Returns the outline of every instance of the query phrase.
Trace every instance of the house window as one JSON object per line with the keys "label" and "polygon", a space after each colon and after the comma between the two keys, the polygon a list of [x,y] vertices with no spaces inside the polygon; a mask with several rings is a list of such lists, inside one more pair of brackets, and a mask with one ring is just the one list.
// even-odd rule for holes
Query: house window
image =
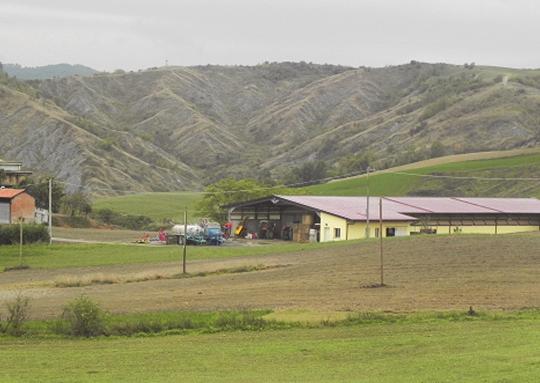
{"label": "house window", "polygon": [[341,229],[339,228],[334,228],[334,238],[339,239],[337,238],[341,238]]}

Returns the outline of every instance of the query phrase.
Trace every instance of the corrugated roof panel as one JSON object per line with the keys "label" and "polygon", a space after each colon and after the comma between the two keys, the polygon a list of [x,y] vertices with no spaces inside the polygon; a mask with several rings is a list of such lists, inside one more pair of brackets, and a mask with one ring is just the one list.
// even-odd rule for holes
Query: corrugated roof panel
{"label": "corrugated roof panel", "polygon": [[417,211],[409,210],[412,208],[423,210],[424,213],[427,212],[443,214],[468,214],[495,213],[496,211],[487,207],[468,203],[455,198],[427,197],[390,197],[386,199],[394,201],[403,205],[404,206],[398,210],[403,213],[412,213]]}
{"label": "corrugated roof panel", "polygon": [[0,198],[5,199],[11,199],[20,194],[26,191],[23,189],[22,189],[1,188],[0,189]]}
{"label": "corrugated roof panel", "polygon": [[482,206],[495,211],[504,213],[525,214],[540,214],[540,201],[533,198],[457,198],[464,202],[478,206]]}
{"label": "corrugated roof panel", "polygon": [[[277,196],[280,198],[298,204],[351,220],[367,220],[367,197],[351,197],[313,196]],[[390,201],[383,200],[383,220],[396,221],[406,220],[408,221],[417,219],[401,213],[395,209],[400,206]],[[370,197],[370,207],[369,212],[370,220],[379,220],[379,197]]]}
{"label": "corrugated roof panel", "polygon": [[[433,197],[383,197],[383,220],[394,221],[411,221],[417,219],[408,214],[495,214],[499,213],[518,214],[540,214],[540,200],[529,198],[475,198]],[[344,218],[349,220],[362,221],[367,220],[367,198],[363,196],[284,196],[278,195],[279,199]],[[369,220],[379,221],[379,197],[373,195],[370,199]]]}

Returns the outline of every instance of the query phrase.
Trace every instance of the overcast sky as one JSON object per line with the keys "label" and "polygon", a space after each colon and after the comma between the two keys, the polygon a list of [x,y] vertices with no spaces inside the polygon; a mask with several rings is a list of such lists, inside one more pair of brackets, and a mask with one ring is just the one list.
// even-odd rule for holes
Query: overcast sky
{"label": "overcast sky", "polygon": [[404,63],[413,60],[456,63],[475,62],[479,64],[519,67],[540,67],[540,0],[261,0],[155,0],[149,1],[127,0],[0,0],[0,61],[32,66],[64,62],[84,64],[101,70],[134,69],[165,65],[166,60],[172,65],[223,64],[255,64],[267,61],[301,61],[359,66],[380,66]]}

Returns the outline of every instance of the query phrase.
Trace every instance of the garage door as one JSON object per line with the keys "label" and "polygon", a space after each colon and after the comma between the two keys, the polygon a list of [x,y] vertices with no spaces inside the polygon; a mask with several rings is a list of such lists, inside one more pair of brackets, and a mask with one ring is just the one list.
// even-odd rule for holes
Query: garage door
{"label": "garage door", "polygon": [[0,224],[9,224],[10,222],[10,206],[9,202],[0,202]]}

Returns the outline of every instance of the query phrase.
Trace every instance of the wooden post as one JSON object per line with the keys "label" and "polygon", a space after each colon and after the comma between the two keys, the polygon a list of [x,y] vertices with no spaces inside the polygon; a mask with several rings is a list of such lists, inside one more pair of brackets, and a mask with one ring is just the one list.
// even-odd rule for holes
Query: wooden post
{"label": "wooden post", "polygon": [[365,238],[369,240],[370,234],[370,219],[369,212],[370,214],[369,207],[370,199],[369,178],[370,168],[368,165],[366,173],[366,192],[367,190],[366,197],[366,221]]}
{"label": "wooden post", "polygon": [[187,209],[185,209],[184,214],[184,234],[183,249],[182,266],[182,270],[183,274],[186,274],[186,266],[187,246]]}
{"label": "wooden post", "polygon": [[23,257],[22,259],[23,253],[23,219],[21,216],[19,219],[20,238],[19,255],[19,265],[21,265],[22,267],[23,261],[22,263]]}
{"label": "wooden post", "polygon": [[384,286],[384,277],[383,256],[383,213],[382,196],[379,200],[379,223],[380,255],[380,286]]}
{"label": "wooden post", "polygon": [[52,178],[49,178],[48,191],[48,222],[49,240],[49,244],[52,244],[52,193]]}

